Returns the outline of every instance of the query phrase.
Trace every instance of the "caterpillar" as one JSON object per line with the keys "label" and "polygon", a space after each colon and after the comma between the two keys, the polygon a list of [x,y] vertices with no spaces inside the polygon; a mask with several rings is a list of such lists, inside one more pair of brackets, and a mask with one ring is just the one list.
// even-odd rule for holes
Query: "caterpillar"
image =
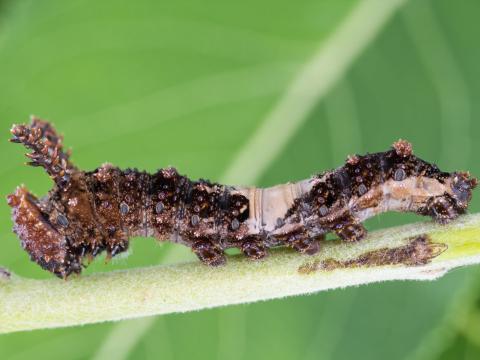
{"label": "caterpillar", "polygon": [[70,152],[63,149],[63,139],[49,122],[34,117],[29,125],[13,125],[11,142],[22,144],[32,151],[25,155],[31,160],[30,165],[42,167],[53,180],[53,188],[42,198],[35,197],[23,185],[7,198],[12,210],[14,230],[31,259],[60,278],[79,273],[95,256],[105,251],[108,259],[127,250],[130,236],[152,236],[162,241],[168,240],[188,246],[204,264],[218,266],[226,263],[225,248],[238,248],[246,257],[257,260],[266,257],[269,247],[286,246],[308,255],[317,253],[326,234],[332,232],[345,241],[359,241],[368,234],[361,221],[385,211],[411,212],[431,217],[443,225],[466,211],[478,181],[466,172],[443,172],[436,166],[413,155],[411,144],[404,140],[396,141],[386,152],[349,156],[344,165],[334,170],[324,172],[302,181],[265,188],[231,186],[214,183],[204,179],[192,180],[180,174],[172,167],[161,169],[152,174],[134,169],[122,170],[107,163],[92,171],[80,171],[70,160]]}

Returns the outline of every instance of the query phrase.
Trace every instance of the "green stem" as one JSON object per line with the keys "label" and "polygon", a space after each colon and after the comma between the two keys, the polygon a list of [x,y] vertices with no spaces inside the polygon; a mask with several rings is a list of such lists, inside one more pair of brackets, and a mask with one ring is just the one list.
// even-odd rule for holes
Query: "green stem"
{"label": "green stem", "polygon": [[480,214],[466,216],[447,226],[441,226],[430,223],[415,224],[374,232],[365,240],[355,243],[329,241],[324,244],[320,253],[314,256],[304,256],[287,249],[274,249],[265,261],[254,262],[240,256],[230,257],[227,265],[219,268],[210,268],[196,262],[95,274],[62,281],[57,279],[36,280],[19,277],[14,274],[0,277],[0,333],[75,325],[202,309],[316,292],[324,290],[390,280],[430,280],[438,278],[453,268],[480,262]]}

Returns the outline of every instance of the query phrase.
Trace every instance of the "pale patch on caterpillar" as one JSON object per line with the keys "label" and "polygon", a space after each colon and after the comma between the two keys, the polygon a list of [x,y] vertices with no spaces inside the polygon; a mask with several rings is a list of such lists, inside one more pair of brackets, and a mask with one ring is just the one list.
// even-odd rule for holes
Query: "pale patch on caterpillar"
{"label": "pale patch on caterpillar", "polygon": [[63,151],[62,140],[48,122],[33,118],[30,125],[17,125],[12,128],[12,142],[21,143],[33,151],[26,155],[32,160],[31,165],[43,167],[54,181],[53,189],[45,197],[38,199],[21,186],[7,199],[13,210],[14,229],[31,258],[44,268],[63,278],[73,273],[80,273],[83,266],[105,249],[109,258],[127,250],[130,236],[153,236],[161,240],[168,240],[189,246],[204,264],[216,266],[226,262],[225,249],[235,247],[251,259],[260,259],[267,255],[268,247],[287,246],[306,254],[316,254],[326,233],[333,232],[345,241],[356,241],[365,237],[366,231],[361,222],[370,217],[386,211],[413,212],[431,217],[441,223],[445,223],[465,212],[478,181],[465,172],[447,173],[413,155],[411,144],[403,140],[394,143],[391,150],[362,156],[349,156],[344,166],[301,181],[263,189],[221,185],[204,180],[193,181],[181,175],[173,168],[166,168],[150,174],[133,169],[121,170],[107,163],[93,171],[85,172],[76,168],[69,160],[69,153]]}

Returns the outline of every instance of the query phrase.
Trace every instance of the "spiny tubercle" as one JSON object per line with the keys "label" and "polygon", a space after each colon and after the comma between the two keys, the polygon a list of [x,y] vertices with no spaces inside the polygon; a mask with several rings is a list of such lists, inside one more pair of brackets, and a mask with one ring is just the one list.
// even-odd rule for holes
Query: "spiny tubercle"
{"label": "spiny tubercle", "polygon": [[442,223],[448,222],[466,211],[476,179],[463,172],[447,173],[413,155],[411,144],[403,140],[394,143],[391,150],[373,154],[350,156],[344,166],[296,183],[290,183],[263,189],[228,186],[201,180],[193,181],[177,172],[174,168],[161,169],[152,174],[132,169],[122,170],[108,164],[89,172],[79,170],[70,162],[68,153],[64,152],[61,139],[50,124],[35,118],[30,125],[17,125],[12,128],[12,142],[21,143],[33,151],[27,155],[32,161],[31,165],[43,167],[54,181],[53,189],[44,198],[38,199],[21,186],[7,199],[13,210],[14,230],[22,241],[22,245],[34,261],[60,277],[66,277],[72,273],[79,273],[86,262],[105,250],[109,258],[125,251],[132,236],[153,236],[161,240],[170,240],[190,247],[203,263],[215,266],[225,263],[224,249],[235,247],[251,259],[260,259],[267,255],[268,248],[275,246],[289,246],[302,253],[313,254],[317,252],[326,233],[333,232],[346,241],[361,240],[367,233],[361,222],[370,216],[387,211],[410,211],[429,216]]}

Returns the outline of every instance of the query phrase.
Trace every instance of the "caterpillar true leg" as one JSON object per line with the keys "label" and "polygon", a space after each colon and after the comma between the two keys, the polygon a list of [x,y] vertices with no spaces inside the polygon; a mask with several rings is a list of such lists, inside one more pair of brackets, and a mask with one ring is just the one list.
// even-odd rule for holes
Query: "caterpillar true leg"
{"label": "caterpillar true leg", "polygon": [[214,266],[219,266],[225,264],[226,260],[225,254],[222,249],[215,245],[211,241],[205,240],[200,240],[193,243],[192,248],[193,251],[202,262],[207,265]]}
{"label": "caterpillar true leg", "polygon": [[291,235],[287,240],[286,245],[292,248],[298,252],[304,254],[309,255],[313,255],[317,253],[320,249],[320,242],[325,239],[325,235],[321,235],[315,236],[309,235],[305,232],[300,232]]}
{"label": "caterpillar true leg", "polygon": [[343,225],[339,228],[335,230],[335,233],[342,239],[346,241],[352,242],[361,240],[367,235],[367,231],[364,226],[360,223],[351,222]]}
{"label": "caterpillar true leg", "polygon": [[258,260],[263,258],[267,256],[267,251],[265,247],[261,242],[253,240],[247,240],[242,242],[240,249],[245,256],[254,260]]}

